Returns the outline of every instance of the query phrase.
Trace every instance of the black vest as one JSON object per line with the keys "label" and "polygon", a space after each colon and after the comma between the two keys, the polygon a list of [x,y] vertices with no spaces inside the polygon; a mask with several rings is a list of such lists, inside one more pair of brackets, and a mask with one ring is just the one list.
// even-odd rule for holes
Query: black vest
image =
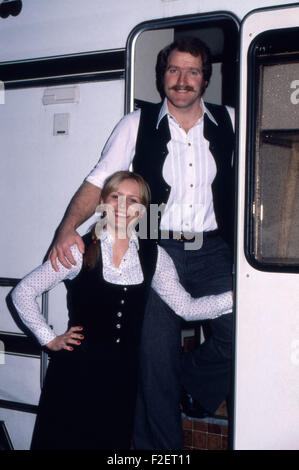
{"label": "black vest", "polygon": [[[122,346],[135,348],[139,344],[140,334],[144,310],[152,280],[155,271],[157,258],[157,246],[155,242],[148,240],[139,240],[139,257],[144,278],[143,283],[136,285],[119,285],[106,282],[103,277],[103,266],[101,253],[94,269],[90,269],[83,264],[81,271],[75,279],[65,281],[67,292],[67,301],[69,313],[69,326],[83,326],[84,339],[80,349],[104,346],[109,345],[121,350]],[[91,236],[89,232],[84,238],[86,250],[91,242]]]}
{"label": "black vest", "polygon": [[[213,123],[205,113],[204,118],[204,136],[209,142],[209,147],[216,163],[217,173],[212,185],[214,209],[218,227],[222,236],[228,243],[232,244],[233,234],[234,202],[234,171],[232,167],[232,159],[234,148],[234,135],[231,120],[227,110],[224,106],[207,103],[205,104],[218,124],[218,126]],[[159,113],[161,108],[161,104],[148,104],[141,111],[139,127],[133,164],[134,171],[142,175],[149,184],[152,196],[151,203],[159,205],[167,203],[171,189],[162,176],[162,169],[168,152],[167,145],[171,138],[167,116],[162,119],[158,128],[156,128]]]}

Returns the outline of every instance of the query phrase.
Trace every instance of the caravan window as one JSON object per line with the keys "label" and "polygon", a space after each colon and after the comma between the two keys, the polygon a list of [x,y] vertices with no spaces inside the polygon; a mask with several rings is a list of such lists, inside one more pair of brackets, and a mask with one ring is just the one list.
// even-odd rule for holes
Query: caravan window
{"label": "caravan window", "polygon": [[264,33],[256,39],[249,54],[249,104],[248,108],[249,136],[247,144],[248,148],[248,192],[247,211],[248,219],[247,242],[249,259],[260,269],[282,271],[299,269],[299,67],[298,28],[291,30],[278,30]]}

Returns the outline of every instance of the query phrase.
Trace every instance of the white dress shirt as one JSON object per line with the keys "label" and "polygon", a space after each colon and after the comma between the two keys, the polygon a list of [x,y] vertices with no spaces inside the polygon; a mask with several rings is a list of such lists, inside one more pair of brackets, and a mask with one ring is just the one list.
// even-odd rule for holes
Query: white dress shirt
{"label": "white dress shirt", "polygon": [[[166,98],[161,108],[157,122],[157,128],[163,117],[167,115],[171,137],[168,147],[168,154],[163,165],[163,177],[171,188],[170,195],[161,220],[161,229],[166,230],[190,232],[197,232],[208,231],[217,229],[217,225],[214,211],[211,185],[216,175],[216,166],[215,161],[209,149],[209,142],[204,138],[203,133],[204,113],[217,125],[215,120],[201,100],[203,115],[187,133],[169,112]],[[88,176],[87,181],[102,188],[105,179],[116,171],[129,169],[135,154],[135,147],[138,131],[140,116],[140,109],[123,117],[112,133],[103,150],[100,160]],[[234,122],[234,109],[227,107],[233,124]]]}
{"label": "white dress shirt", "polygon": [[[71,250],[77,264],[69,269],[65,268],[58,260],[59,272],[54,270],[49,260],[27,275],[15,288],[12,293],[12,300],[23,322],[37,338],[41,345],[45,345],[56,337],[55,333],[47,323],[41,313],[37,298],[47,291],[52,289],[59,283],[67,279],[74,279],[80,272],[82,265],[82,255],[76,245],[72,245]],[[176,314],[187,320],[198,320],[215,318],[232,311],[232,296],[230,291],[222,294],[207,296],[194,299],[180,284],[176,269],[172,260],[163,248],[158,246],[158,253],[156,269],[152,281],[152,287]],[[113,263],[113,238],[106,230],[101,239],[101,248],[103,264],[103,276],[106,281],[114,284],[127,285],[139,284],[143,282],[143,275],[138,255],[139,243],[138,238],[133,234],[128,248],[118,268]]]}

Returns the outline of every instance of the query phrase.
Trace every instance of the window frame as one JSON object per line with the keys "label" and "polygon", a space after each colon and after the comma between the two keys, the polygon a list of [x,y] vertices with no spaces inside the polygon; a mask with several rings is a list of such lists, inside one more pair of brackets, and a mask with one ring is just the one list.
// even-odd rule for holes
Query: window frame
{"label": "window frame", "polygon": [[235,28],[236,38],[236,67],[238,67],[239,36],[240,24],[239,20],[233,13],[224,11],[220,11],[216,12],[208,13],[177,16],[177,17],[162,18],[143,22],[137,25],[131,32],[128,37],[126,47],[125,87],[125,113],[128,113],[134,110],[134,67],[135,45],[138,38],[144,31],[174,28],[182,28],[196,24],[200,26],[206,26],[216,24],[222,25],[224,31],[226,23]]}
{"label": "window frame", "polygon": [[42,87],[63,85],[70,84],[76,84],[80,82],[103,81],[124,79],[125,55],[125,49],[115,49],[113,50],[107,50],[87,52],[76,54],[69,54],[58,56],[41,57],[32,59],[0,62],[0,79],[4,84],[6,90],[13,89],[33,87]]}
{"label": "window frame", "polygon": [[[254,248],[254,231],[255,217],[254,213],[255,195],[255,171],[257,160],[257,149],[256,140],[258,120],[260,82],[259,69],[260,65],[287,63],[297,58],[299,63],[299,48],[293,47],[296,42],[292,38],[299,35],[299,27],[293,28],[284,28],[266,31],[259,34],[252,42],[248,50],[247,61],[247,119],[246,164],[245,216],[244,239],[245,256],[248,262],[251,266],[260,271],[268,272],[295,273],[299,273],[299,256],[297,264],[278,263],[269,263],[257,260]],[[259,56],[258,56],[257,51],[270,54],[262,60]]]}

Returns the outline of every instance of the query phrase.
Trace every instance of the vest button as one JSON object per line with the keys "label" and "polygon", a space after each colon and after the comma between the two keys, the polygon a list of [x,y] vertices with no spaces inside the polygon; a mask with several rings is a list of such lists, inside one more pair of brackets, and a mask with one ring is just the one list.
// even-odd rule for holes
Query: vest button
{"label": "vest button", "polygon": [[121,328],[121,324],[118,323],[116,326],[117,329],[120,329]]}
{"label": "vest button", "polygon": [[120,338],[117,338],[116,341],[116,343],[120,343]]}
{"label": "vest button", "polygon": [[118,312],[117,315],[117,317],[120,317],[118,318],[122,317],[122,312]]}

